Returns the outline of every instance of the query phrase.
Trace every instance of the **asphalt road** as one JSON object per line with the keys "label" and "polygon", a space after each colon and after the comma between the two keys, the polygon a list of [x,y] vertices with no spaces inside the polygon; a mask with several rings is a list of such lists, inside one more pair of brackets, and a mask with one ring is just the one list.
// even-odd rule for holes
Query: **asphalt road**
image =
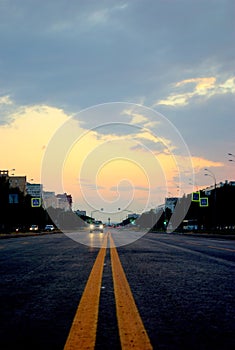
{"label": "asphalt road", "polygon": [[[150,233],[135,241],[133,235],[138,238],[138,232],[111,230],[111,236],[118,247],[117,251],[139,313],[151,342],[153,349],[214,349],[235,349],[235,286],[234,282],[235,252],[235,241],[216,238],[186,236],[175,234],[164,234]],[[78,243],[63,234],[58,234],[0,240],[0,311],[0,349],[63,349],[65,344],[80,300],[100,248],[96,246],[105,234],[93,233],[91,247]],[[112,274],[110,249],[107,248],[103,271],[103,275],[100,293],[99,311],[96,344],[95,349],[121,349],[118,328]],[[90,239],[89,233],[80,232],[81,237],[88,243]],[[127,237],[132,237],[132,243],[125,245]]]}

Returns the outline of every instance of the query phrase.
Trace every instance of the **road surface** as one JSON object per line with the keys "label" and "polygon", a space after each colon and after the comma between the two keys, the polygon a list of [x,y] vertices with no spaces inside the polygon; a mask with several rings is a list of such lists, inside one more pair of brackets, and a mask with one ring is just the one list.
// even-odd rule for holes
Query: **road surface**
{"label": "road surface", "polygon": [[[76,325],[83,329],[88,321],[92,324],[86,332],[90,348],[101,349],[112,349],[131,348],[131,344],[140,349],[227,349],[235,349],[235,287],[234,283],[235,249],[234,241],[217,238],[199,237],[175,234],[153,233],[146,234],[125,230],[107,230],[103,233],[70,233],[76,237],[80,235],[86,244],[90,242],[91,246],[79,243],[62,234],[18,238],[0,240],[0,267],[1,277],[0,300],[1,304],[0,335],[0,349],[15,349],[19,347],[26,349],[53,349],[76,348],[80,350],[84,340],[84,334],[76,338]],[[132,244],[125,245],[131,236]],[[109,247],[117,245],[117,249]]]}

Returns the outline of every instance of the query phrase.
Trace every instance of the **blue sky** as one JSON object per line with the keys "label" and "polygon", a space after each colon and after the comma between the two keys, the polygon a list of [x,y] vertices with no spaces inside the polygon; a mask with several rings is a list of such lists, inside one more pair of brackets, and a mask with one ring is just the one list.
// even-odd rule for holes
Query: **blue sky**
{"label": "blue sky", "polygon": [[[186,0],[106,1],[52,0],[39,2],[30,0],[0,0],[0,126],[3,128],[17,118],[21,118],[23,110],[37,106],[45,106],[59,110],[69,115],[98,104],[113,102],[127,102],[141,104],[163,114],[179,131],[186,143],[192,155],[216,163],[210,168],[215,174],[219,181],[235,178],[235,169],[232,162],[228,162],[227,152],[235,153],[235,120],[234,116],[235,104],[235,72],[234,68],[235,56],[234,42],[235,26],[235,2],[227,0],[210,0],[198,1]],[[204,173],[197,173],[197,182],[209,185],[210,179],[204,177]],[[84,127],[91,127],[87,118],[82,121]],[[100,115],[95,124],[105,122]],[[2,167],[9,165],[3,161]]]}

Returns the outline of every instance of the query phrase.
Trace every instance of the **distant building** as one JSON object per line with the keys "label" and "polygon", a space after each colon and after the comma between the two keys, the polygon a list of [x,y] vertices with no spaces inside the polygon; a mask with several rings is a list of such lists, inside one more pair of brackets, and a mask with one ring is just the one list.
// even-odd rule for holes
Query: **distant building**
{"label": "distant building", "polygon": [[169,198],[165,198],[165,209],[168,208],[172,211],[170,212],[173,212],[177,203],[177,202],[179,198],[177,197],[167,197]]}
{"label": "distant building", "polygon": [[158,205],[156,209],[154,209],[154,212],[157,213],[164,211],[165,211],[165,203],[163,204]]}
{"label": "distant building", "polygon": [[63,193],[65,194],[57,194],[56,196],[58,200],[58,208],[62,209],[66,211],[67,211],[71,210],[72,206],[72,196],[67,194],[68,193]]}
{"label": "distant building", "polygon": [[75,213],[79,216],[86,216],[86,211],[80,210],[76,210]]}
{"label": "distant building", "polygon": [[0,170],[0,177],[9,177],[9,174],[8,170]]}
{"label": "distant building", "polygon": [[206,196],[210,196],[212,192],[213,190],[214,192],[215,186],[216,185],[216,189],[223,188],[221,187],[228,186],[235,186],[235,181],[230,181],[226,180],[223,182],[219,182],[218,184],[215,184],[205,188],[206,189],[202,189],[202,192],[204,192]]}
{"label": "distant building", "polygon": [[46,209],[51,207],[54,208],[58,208],[58,199],[55,194],[55,192],[44,191],[42,192],[43,194],[43,207]]}
{"label": "distant building", "polygon": [[19,188],[20,191],[25,195],[26,195],[26,176],[9,176],[9,188]]}
{"label": "distant building", "polygon": [[133,218],[137,219],[140,215],[135,213],[131,213],[133,214],[128,214],[128,218]]}
{"label": "distant building", "polygon": [[0,177],[4,177],[8,182],[9,180],[9,188],[14,189],[14,188],[18,188],[25,196],[26,194],[26,176],[12,176],[14,175],[9,176],[9,171],[7,170],[0,170]]}

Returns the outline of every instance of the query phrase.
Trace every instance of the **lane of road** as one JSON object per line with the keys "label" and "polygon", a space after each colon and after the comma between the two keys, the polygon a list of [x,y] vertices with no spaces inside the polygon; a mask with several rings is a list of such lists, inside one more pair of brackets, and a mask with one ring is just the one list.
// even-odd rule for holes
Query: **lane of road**
{"label": "lane of road", "polygon": [[78,304],[97,255],[98,249],[90,248],[76,243],[62,234],[52,234],[54,235],[39,236],[0,240],[0,311],[0,349],[14,349],[19,348],[39,350],[54,349],[63,349]]}
{"label": "lane of road", "polygon": [[[159,349],[180,349],[184,348],[197,349],[233,349],[235,345],[235,286],[234,282],[235,278],[234,268],[235,266],[234,241],[229,240],[211,239],[199,237],[188,237],[175,234],[160,234],[152,233],[144,236],[141,240],[137,241],[130,246],[118,248],[119,255],[138,308],[141,315],[145,315],[144,320],[146,328],[154,348]],[[215,248],[210,248],[212,241]]]}
{"label": "lane of road", "polygon": [[82,350],[95,349],[98,315],[100,294],[101,288],[103,269],[106,252],[107,244],[107,233],[104,237],[103,243],[98,254],[89,277],[72,324],[69,335],[66,342],[64,349],[67,350],[73,350],[77,349]]}

